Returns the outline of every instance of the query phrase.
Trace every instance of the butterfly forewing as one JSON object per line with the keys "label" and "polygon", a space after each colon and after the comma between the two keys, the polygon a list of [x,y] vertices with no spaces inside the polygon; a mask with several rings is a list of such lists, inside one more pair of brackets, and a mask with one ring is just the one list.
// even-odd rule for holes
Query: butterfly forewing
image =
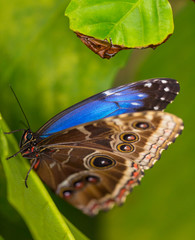
{"label": "butterfly forewing", "polygon": [[82,124],[93,121],[112,116],[116,116],[121,114],[128,113],[143,111],[148,110],[161,110],[165,109],[168,103],[172,102],[179,91],[179,85],[177,81],[173,79],[165,78],[159,78],[155,79],[151,79],[129,84],[108,90],[93,96],[65,110],[58,114],[50,120],[42,127],[36,133],[42,138],[47,137],[59,131]]}

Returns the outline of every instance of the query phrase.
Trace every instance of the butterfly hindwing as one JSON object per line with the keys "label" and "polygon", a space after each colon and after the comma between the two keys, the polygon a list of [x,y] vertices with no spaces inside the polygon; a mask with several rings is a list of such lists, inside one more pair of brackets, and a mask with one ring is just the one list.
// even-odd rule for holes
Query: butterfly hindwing
{"label": "butterfly hindwing", "polygon": [[115,203],[120,204],[125,201],[126,196],[131,189],[138,183],[143,175],[143,171],[153,165],[160,157],[161,153],[181,132],[183,127],[181,119],[171,114],[158,111],[146,111],[137,113],[124,114],[88,123],[56,133],[38,143],[41,153],[40,158],[41,160],[37,171],[40,176],[56,193],[76,207],[80,209],[85,213],[91,215],[97,214],[99,210],[103,209],[105,210],[111,208]]}
{"label": "butterfly hindwing", "polygon": [[[37,172],[44,182],[48,185],[61,197],[77,208],[81,209],[85,214],[92,215],[97,214],[100,209],[108,210],[115,204],[121,204],[125,199],[128,192],[140,181],[143,174],[139,166],[122,157],[110,152],[94,149],[86,149],[79,147],[61,147],[61,148],[57,150],[57,154],[47,156],[42,154],[40,165],[37,170]],[[94,158],[93,162],[100,161],[107,161],[108,165],[103,170],[99,168],[93,168],[92,161],[88,163],[93,156]],[[111,167],[111,161],[113,165]]]}

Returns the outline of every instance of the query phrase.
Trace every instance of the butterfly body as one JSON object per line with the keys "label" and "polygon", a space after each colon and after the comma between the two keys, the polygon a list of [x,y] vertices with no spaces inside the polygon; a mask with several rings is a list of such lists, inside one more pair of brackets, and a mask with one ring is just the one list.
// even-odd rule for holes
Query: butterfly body
{"label": "butterfly body", "polygon": [[[144,170],[150,168],[160,157],[162,150],[166,149],[171,142],[180,134],[183,128],[182,120],[171,114],[162,112],[166,105],[173,100],[179,91],[179,85],[175,80],[169,79],[152,79],[123,86],[100,93],[60,113],[50,120],[34,134],[28,129],[22,137],[21,150],[23,157],[30,159],[33,166],[43,181],[48,185],[61,197],[88,215],[95,215],[101,210],[109,210],[115,203],[119,205],[125,201],[126,196],[134,186],[138,184],[143,176]],[[76,117],[80,115],[79,119]]]}

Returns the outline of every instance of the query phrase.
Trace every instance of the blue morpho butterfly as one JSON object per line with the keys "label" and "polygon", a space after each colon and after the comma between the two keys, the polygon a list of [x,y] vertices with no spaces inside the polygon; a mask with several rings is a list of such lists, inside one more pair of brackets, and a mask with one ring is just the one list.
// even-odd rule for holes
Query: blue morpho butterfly
{"label": "blue morpho butterfly", "polygon": [[20,149],[20,154],[31,161],[31,167],[27,175],[26,180],[31,169],[34,168],[42,180],[53,189],[55,193],[86,214],[91,215],[95,215],[101,210],[109,210],[115,203],[119,205],[125,201],[127,195],[135,185],[137,185],[143,176],[144,170],[150,168],[160,157],[162,151],[168,147],[182,131],[183,127],[182,120],[172,114],[161,112],[172,101],[179,92],[179,83],[175,80],[167,78],[160,79],[156,79],[151,79],[121,86],[102,92],[87,99],[59,113],[42,126],[38,131],[34,133],[29,129],[25,131],[21,140]]}

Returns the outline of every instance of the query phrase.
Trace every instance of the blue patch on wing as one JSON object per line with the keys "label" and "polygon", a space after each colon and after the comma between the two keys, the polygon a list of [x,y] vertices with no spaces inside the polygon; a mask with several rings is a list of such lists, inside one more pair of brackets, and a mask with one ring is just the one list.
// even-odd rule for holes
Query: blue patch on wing
{"label": "blue patch on wing", "polygon": [[114,90],[110,91],[106,91],[95,96],[85,100],[79,104],[77,104],[71,108],[67,109],[67,114],[65,110],[63,115],[51,125],[46,128],[43,132],[40,137],[44,138],[49,136],[56,132],[78,125],[89,122],[112,116],[114,116],[125,113],[130,113],[135,112],[137,108],[143,106],[143,99],[147,97],[147,94],[141,93],[138,91],[130,90],[129,87],[125,87],[120,89],[120,91],[116,92]]}
{"label": "blue patch on wing", "polygon": [[108,90],[93,96],[63,111],[55,116],[51,119],[42,127],[37,131],[37,135],[43,138],[47,137],[55,133],[78,125],[112,116],[116,116],[121,114],[128,113],[150,110],[162,110],[166,108],[167,104],[173,101],[175,97],[178,93],[180,89],[179,84],[176,80],[167,78],[159,78],[155,79],[150,79],[122,86]]}

